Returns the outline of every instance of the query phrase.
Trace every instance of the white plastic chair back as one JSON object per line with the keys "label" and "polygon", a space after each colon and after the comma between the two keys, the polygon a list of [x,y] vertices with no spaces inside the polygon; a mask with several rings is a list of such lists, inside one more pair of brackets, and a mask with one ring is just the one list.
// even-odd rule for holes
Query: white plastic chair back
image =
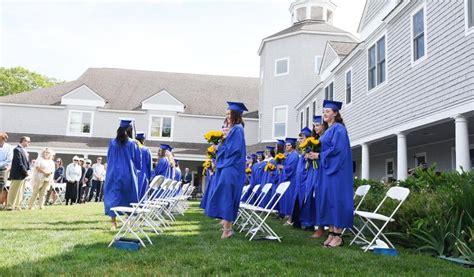
{"label": "white plastic chair back", "polygon": [[370,185],[362,185],[357,188],[354,195],[354,201],[357,196],[361,197],[360,201],[358,203],[354,211],[354,212],[358,210],[363,202],[365,198],[371,187]]}
{"label": "white plastic chair back", "polygon": [[397,186],[390,188],[387,192],[387,196],[395,200],[402,201],[404,201],[408,196],[410,192],[411,191],[407,188]]}

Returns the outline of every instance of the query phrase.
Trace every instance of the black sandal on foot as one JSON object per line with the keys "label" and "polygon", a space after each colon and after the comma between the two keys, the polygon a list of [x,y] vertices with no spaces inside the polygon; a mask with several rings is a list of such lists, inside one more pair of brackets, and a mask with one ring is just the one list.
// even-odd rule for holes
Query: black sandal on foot
{"label": "black sandal on foot", "polygon": [[342,236],[342,233],[336,233],[332,232],[332,235],[340,238],[341,239],[341,243],[340,244],[336,246],[332,246],[329,244],[324,247],[328,248],[335,248],[340,247],[344,245],[344,240]]}

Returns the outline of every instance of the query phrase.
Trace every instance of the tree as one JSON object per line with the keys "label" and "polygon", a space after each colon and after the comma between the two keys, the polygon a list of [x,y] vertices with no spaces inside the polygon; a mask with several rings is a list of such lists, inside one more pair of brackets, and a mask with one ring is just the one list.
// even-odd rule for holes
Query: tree
{"label": "tree", "polygon": [[60,81],[56,79],[45,76],[35,72],[29,70],[23,67],[18,67],[8,68],[0,67],[0,96],[3,96],[32,90],[38,88],[42,88],[49,87],[56,84],[60,83]]}

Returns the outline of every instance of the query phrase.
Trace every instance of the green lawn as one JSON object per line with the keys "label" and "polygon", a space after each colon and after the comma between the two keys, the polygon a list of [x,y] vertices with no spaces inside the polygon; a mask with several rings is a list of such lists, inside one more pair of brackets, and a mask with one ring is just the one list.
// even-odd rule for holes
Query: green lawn
{"label": "green lawn", "polygon": [[106,248],[113,235],[109,230],[108,218],[104,216],[102,204],[89,203],[85,205],[48,207],[44,210],[24,211],[0,211],[0,276],[37,275],[146,275],[288,275],[293,276],[323,274],[392,275],[438,275],[473,276],[474,271],[424,255],[413,254],[402,250],[399,257],[383,257],[368,253],[364,253],[356,247],[346,247],[338,249],[326,249],[321,246],[322,240],[308,240],[310,233],[282,226],[279,220],[272,219],[278,234],[284,236],[282,243],[270,241],[259,241],[249,242],[240,234],[230,240],[220,241],[220,231],[216,220],[206,218],[195,202],[185,216],[178,217],[178,221],[162,235],[152,237],[154,245],[135,252]]}

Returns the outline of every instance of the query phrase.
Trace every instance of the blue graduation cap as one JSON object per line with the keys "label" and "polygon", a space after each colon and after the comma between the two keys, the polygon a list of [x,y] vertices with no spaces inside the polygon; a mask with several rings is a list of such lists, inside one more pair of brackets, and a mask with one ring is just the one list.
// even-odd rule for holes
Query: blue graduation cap
{"label": "blue graduation cap", "polygon": [[275,147],[273,146],[266,146],[266,149],[271,151],[275,149]]}
{"label": "blue graduation cap", "polygon": [[168,150],[171,151],[174,149],[174,148],[168,145]]}
{"label": "blue graduation cap", "polygon": [[294,145],[295,144],[296,144],[297,139],[295,138],[286,138],[285,141],[285,143]]}
{"label": "blue graduation cap", "polygon": [[166,144],[160,144],[160,148],[163,150],[169,150],[170,146]]}
{"label": "blue graduation cap", "polygon": [[228,100],[228,109],[234,111],[235,111],[241,114],[244,112],[242,111],[248,111],[248,110],[244,104],[240,102],[229,102]]}
{"label": "blue graduation cap", "polygon": [[120,127],[123,128],[127,128],[131,126],[131,124],[132,120],[126,120],[122,119],[121,121],[120,119]]}
{"label": "blue graduation cap", "polygon": [[329,108],[335,110],[335,111],[339,111],[342,107],[342,102],[333,101],[329,100],[324,100],[323,104],[323,108]]}
{"label": "blue graduation cap", "polygon": [[260,156],[262,156],[264,153],[264,151],[257,151],[256,154]]}
{"label": "blue graduation cap", "polygon": [[251,154],[251,158],[254,159],[256,159],[257,155],[258,154]]}
{"label": "blue graduation cap", "polygon": [[277,145],[285,146],[283,145],[285,145],[285,141],[280,139],[277,140]]}
{"label": "blue graduation cap", "polygon": [[306,137],[310,137],[312,134],[311,128],[310,130],[308,127],[304,127],[306,128],[301,129],[300,134],[304,134]]}
{"label": "blue graduation cap", "polygon": [[317,124],[321,124],[322,122],[322,116],[313,116],[313,123]]}
{"label": "blue graduation cap", "polygon": [[143,132],[138,132],[136,135],[136,139],[138,140],[142,140],[146,138],[146,134]]}

